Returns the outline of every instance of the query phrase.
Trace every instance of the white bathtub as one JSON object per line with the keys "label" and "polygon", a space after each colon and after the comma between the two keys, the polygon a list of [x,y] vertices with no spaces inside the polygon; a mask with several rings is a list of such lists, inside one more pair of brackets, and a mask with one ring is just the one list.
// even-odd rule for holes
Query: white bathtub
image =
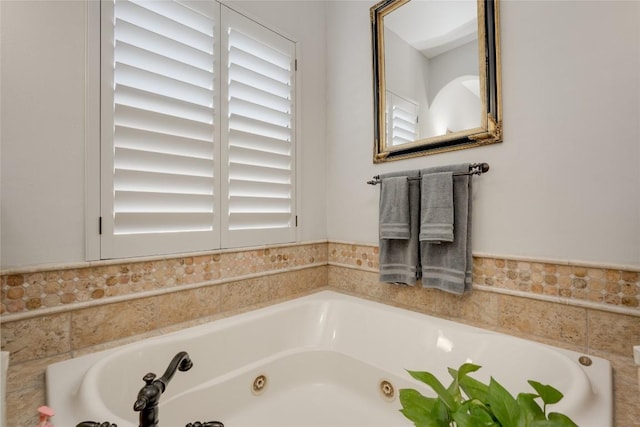
{"label": "white bathtub", "polygon": [[[48,403],[56,412],[54,425],[72,427],[81,421],[109,421],[121,427],[137,427],[138,414],[132,408],[145,374],[151,372],[162,375],[174,355],[180,351],[188,351],[194,366],[190,371],[176,373],[159,403],[160,427],[183,427],[189,422],[218,420],[228,427],[360,427],[412,426],[400,413],[396,390],[407,387],[427,390],[406,374],[406,369],[431,371],[447,385],[451,381],[446,367],[456,368],[467,360],[483,367],[472,376],[485,382],[492,376],[514,394],[532,391],[526,381],[531,379],[554,386],[564,393],[564,399],[550,410],[568,414],[580,427],[612,427],[612,388],[611,367],[607,360],[592,357],[590,367],[578,363],[580,354],[328,291],[129,345],[51,365],[46,371]],[[251,386],[260,375],[266,376],[266,386],[256,394]],[[396,389],[391,398],[381,392],[381,381],[387,381]]]}

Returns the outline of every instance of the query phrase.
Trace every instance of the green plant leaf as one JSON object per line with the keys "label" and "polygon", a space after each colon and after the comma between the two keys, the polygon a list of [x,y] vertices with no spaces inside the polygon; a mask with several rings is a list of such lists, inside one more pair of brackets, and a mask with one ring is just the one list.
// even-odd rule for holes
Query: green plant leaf
{"label": "green plant leaf", "polygon": [[554,420],[545,420],[535,421],[528,427],[577,427],[577,425],[571,421],[569,419],[569,423],[568,424],[565,420],[561,420],[558,419]]}
{"label": "green plant leaf", "polygon": [[488,386],[485,384],[469,376],[465,375],[459,379],[459,385],[460,387],[470,399],[476,399],[485,402],[487,401],[487,396]]}
{"label": "green plant leaf", "polygon": [[458,427],[500,427],[500,425],[496,423],[491,414],[489,409],[481,402],[476,400],[469,400],[464,403],[452,416]]}
{"label": "green plant leaf", "polygon": [[412,389],[401,389],[399,393],[399,399],[403,409],[399,410],[405,417],[414,422],[415,426],[430,426],[431,415],[431,411],[437,400],[436,398],[432,398],[426,397],[417,391]]}
{"label": "green plant leaf", "polygon": [[455,411],[459,405],[452,395],[436,377],[432,374],[428,372],[418,371],[408,371],[411,376],[416,379],[426,384],[432,388],[450,411]]}
{"label": "green plant leaf", "polygon": [[534,421],[528,426],[531,427],[562,427],[553,421],[551,421],[544,419],[546,420],[540,420]]}
{"label": "green plant leaf", "polygon": [[553,387],[549,385],[545,385],[533,380],[529,380],[528,382],[535,390],[546,406],[547,405],[554,404],[558,402],[563,398],[563,394],[559,391]]}
{"label": "green plant leaf", "polygon": [[530,425],[533,421],[546,419],[545,415],[542,409],[535,400],[538,396],[538,395],[527,393],[520,393],[517,397],[517,402],[520,407],[522,416],[526,425]]}
{"label": "green plant leaf", "polygon": [[457,370],[448,367],[449,374],[453,377],[453,381],[447,389],[454,399],[458,402],[462,402],[462,395],[460,389],[460,382],[470,373],[479,370],[481,366],[469,363],[465,363]]}
{"label": "green plant leaf", "polygon": [[426,407],[428,411],[435,404],[436,398],[426,397],[416,390],[412,389],[400,389],[399,394],[399,398],[402,405],[412,405],[422,407]]}
{"label": "green plant leaf", "polygon": [[494,421],[489,415],[488,419],[482,416],[478,416],[473,414],[461,413],[457,412],[453,414],[453,418],[456,423],[457,427],[502,427]]}
{"label": "green plant leaf", "polygon": [[462,397],[459,386],[458,381],[458,372],[460,371],[451,368],[447,368],[449,373],[453,379],[453,380],[447,389],[448,392],[450,393],[454,400],[460,403],[462,402]]}
{"label": "green plant leaf", "polygon": [[489,407],[482,402],[478,400],[468,400],[467,403],[469,412],[477,418],[482,419],[491,420],[495,422],[495,420]]}
{"label": "green plant leaf", "polygon": [[549,413],[549,419],[537,420],[531,423],[529,427],[578,427],[570,418],[562,414],[556,413]]}
{"label": "green plant leaf", "polygon": [[433,420],[438,422],[437,426],[449,427],[452,420],[450,416],[449,410],[445,404],[442,399],[438,399],[434,405],[431,411],[431,416]]}
{"label": "green plant leaf", "polygon": [[413,422],[415,427],[449,427],[449,424],[444,424],[438,420],[433,418],[430,414],[424,414],[424,416],[415,418],[408,416],[404,409],[399,411]]}
{"label": "green plant leaf", "polygon": [[487,401],[495,417],[500,422],[502,426],[515,427],[519,425],[520,413],[520,408],[517,402],[509,392],[493,378],[491,378],[487,393]]}
{"label": "green plant leaf", "polygon": [[464,363],[459,369],[460,376],[465,376],[473,372],[478,371],[481,367],[480,365],[476,365],[471,363]]}
{"label": "green plant leaf", "polygon": [[462,403],[462,397],[458,382],[458,371],[451,368],[447,368],[449,373],[453,379],[447,390],[454,400],[459,403]]}
{"label": "green plant leaf", "polygon": [[399,410],[406,418],[413,422],[414,426],[419,427],[430,427],[431,420],[429,414],[422,411],[415,413],[413,411],[405,408]]}
{"label": "green plant leaf", "polygon": [[448,368],[448,371],[454,380],[454,383],[457,384],[462,378],[467,376],[468,374],[479,370],[481,366],[469,363],[465,363],[460,366],[458,370],[452,368]]}
{"label": "green plant leaf", "polygon": [[548,418],[549,420],[554,422],[559,423],[558,426],[567,427],[578,427],[578,425],[572,420],[567,416],[563,414],[552,412],[553,413],[549,413]]}
{"label": "green plant leaf", "polygon": [[477,424],[474,424],[474,422],[471,418],[471,415],[464,412],[456,412],[452,414],[452,417],[455,422],[456,427],[476,427]]}
{"label": "green plant leaf", "polygon": [[412,389],[400,389],[400,400],[403,406],[400,412],[407,418],[413,422],[416,427],[450,427],[450,421],[447,408],[441,400],[437,398],[431,398],[423,396],[417,391]]}

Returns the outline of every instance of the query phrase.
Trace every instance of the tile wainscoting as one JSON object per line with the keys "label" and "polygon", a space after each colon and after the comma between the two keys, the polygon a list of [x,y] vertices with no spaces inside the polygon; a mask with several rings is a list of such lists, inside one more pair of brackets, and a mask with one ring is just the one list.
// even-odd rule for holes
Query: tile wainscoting
{"label": "tile wainscoting", "polygon": [[33,426],[35,409],[45,402],[44,370],[49,364],[286,300],[327,288],[386,303],[606,358],[613,362],[617,427],[640,426],[640,398],[632,356],[632,344],[640,344],[640,287],[638,271],[581,264],[542,262],[481,256],[474,256],[474,292],[461,296],[415,287],[403,287],[378,282],[378,250],[376,246],[334,242],[312,242],[253,249],[214,252],[181,257],[92,262],[71,265],[2,271],[2,349],[12,352],[7,387],[8,427]]}

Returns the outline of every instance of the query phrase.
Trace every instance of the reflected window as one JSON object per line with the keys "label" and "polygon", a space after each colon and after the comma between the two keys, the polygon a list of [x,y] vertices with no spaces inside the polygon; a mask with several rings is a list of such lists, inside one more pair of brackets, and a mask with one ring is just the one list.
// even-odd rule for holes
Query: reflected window
{"label": "reflected window", "polygon": [[418,125],[419,117],[418,113],[419,109],[418,103],[400,96],[388,90],[386,94],[387,106],[387,111],[386,115],[387,119],[388,139],[394,146],[400,145],[412,142],[419,138]]}

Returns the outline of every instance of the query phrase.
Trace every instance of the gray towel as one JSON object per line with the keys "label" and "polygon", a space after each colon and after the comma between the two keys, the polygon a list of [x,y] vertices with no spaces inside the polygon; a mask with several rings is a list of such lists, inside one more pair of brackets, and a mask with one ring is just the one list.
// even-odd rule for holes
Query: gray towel
{"label": "gray towel", "polygon": [[[471,248],[471,221],[472,217],[471,202],[471,177],[467,175],[453,176],[453,195],[454,221],[455,225],[453,242],[448,243],[434,244],[427,242],[420,242],[422,273],[422,283],[424,287],[440,289],[447,292],[459,294],[471,289],[472,283],[472,272],[473,264]],[[469,164],[464,164],[423,170],[421,174],[426,174],[445,171],[454,173],[465,173],[469,171]]]}
{"label": "gray towel", "polygon": [[452,242],[454,235],[453,182],[452,172],[442,172],[426,174],[422,174],[421,185],[421,220],[419,240],[433,243]]}
{"label": "gray towel", "polygon": [[379,239],[400,239],[405,240],[410,238],[410,220],[409,197],[409,183],[405,175],[400,177],[390,177],[381,179],[379,226]]}
{"label": "gray towel", "polygon": [[[419,233],[420,187],[420,179],[408,180],[408,200],[409,204],[408,208],[409,214],[410,233],[408,239],[380,239],[379,246],[380,250],[379,254],[380,264],[380,281],[400,284],[413,285],[417,282],[417,278],[420,273],[419,264],[419,244],[418,237]],[[401,176],[406,181],[407,177],[419,178],[419,171],[414,171],[390,173],[380,176],[383,181],[388,178]]]}

